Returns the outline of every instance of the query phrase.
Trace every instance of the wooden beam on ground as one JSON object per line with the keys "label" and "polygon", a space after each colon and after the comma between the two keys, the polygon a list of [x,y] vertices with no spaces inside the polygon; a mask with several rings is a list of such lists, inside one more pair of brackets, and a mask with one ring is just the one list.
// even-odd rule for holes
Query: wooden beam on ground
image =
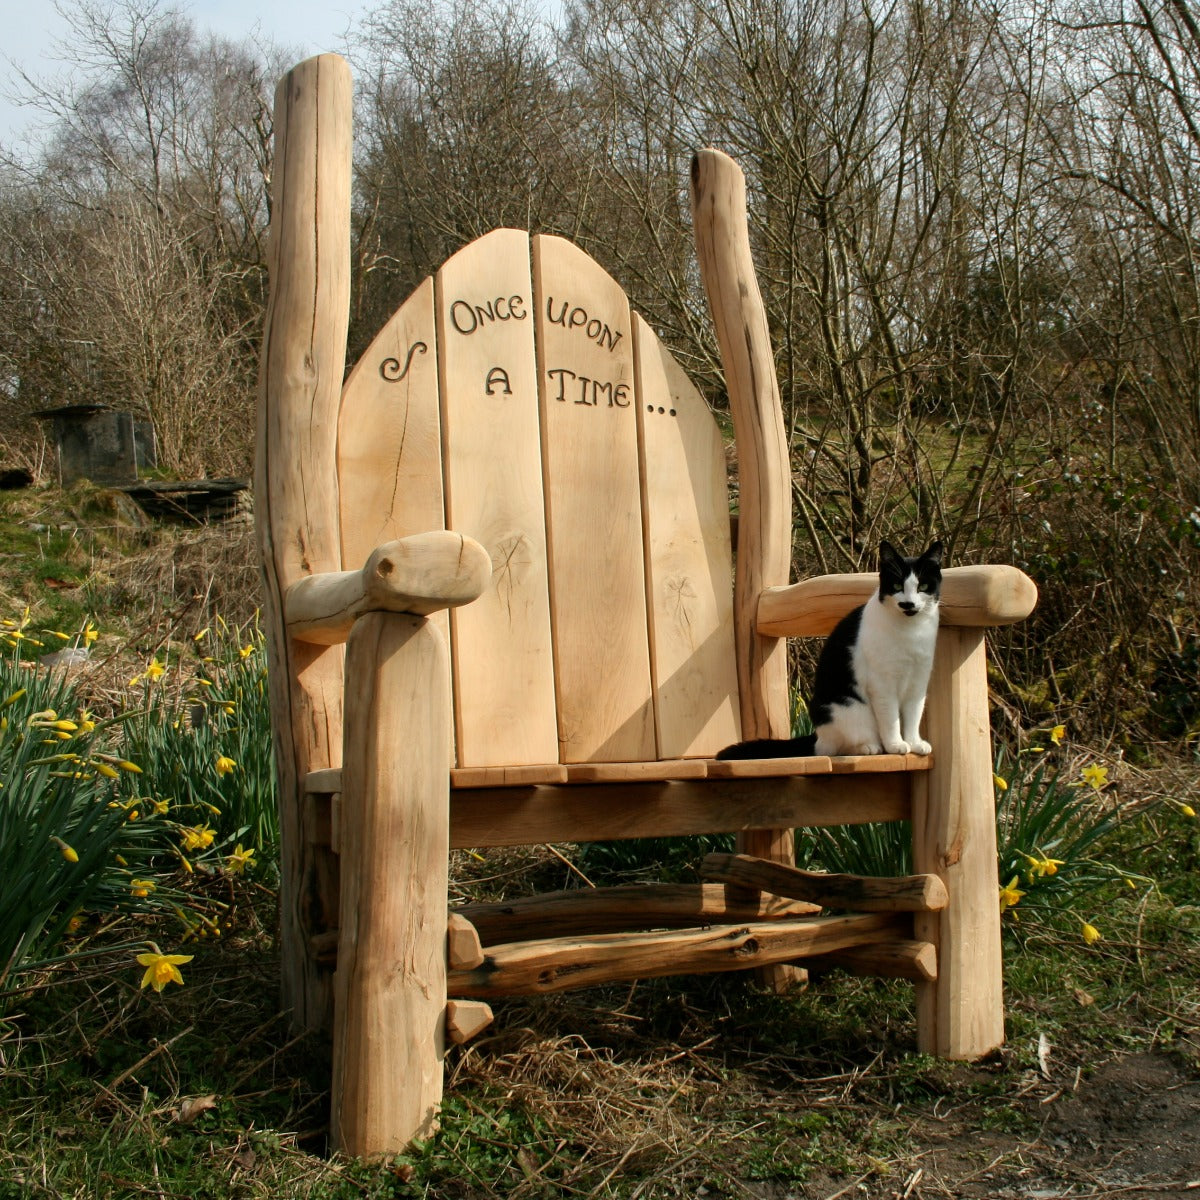
{"label": "wooden beam on ground", "polygon": [[448,994],[457,997],[488,997],[546,993],[599,984],[661,976],[728,971],[761,967],[883,940],[890,933],[902,937],[909,929],[906,919],[888,914],[855,914],[842,916],[719,927],[707,930],[603,935],[591,938],[559,938],[515,943],[488,948],[484,964],[472,971],[451,972],[447,981]]}
{"label": "wooden beam on ground", "polygon": [[931,943],[913,940],[898,940],[853,947],[816,958],[801,959],[800,964],[810,969],[840,968],[851,974],[906,979],[918,982],[931,982],[937,978],[937,951]]}
{"label": "wooden beam on ground", "polygon": [[447,922],[447,963],[450,970],[472,969],[483,963],[484,957],[480,936],[472,922],[465,916],[460,913],[450,913]]}
{"label": "wooden beam on ground", "polygon": [[559,891],[495,904],[469,904],[456,911],[472,923],[485,945],[513,942],[553,933],[556,937],[581,936],[662,928],[684,928],[722,924],[754,922],[815,915],[818,905],[756,893],[748,899],[719,883],[702,884],[630,884],[605,888]]}
{"label": "wooden beam on ground", "polygon": [[453,1044],[462,1045],[469,1041],[493,1023],[494,1015],[490,1006],[484,1001],[461,1000],[451,999],[446,1003],[446,1036]]}
{"label": "wooden beam on ground", "polygon": [[941,911],[948,902],[946,887],[938,876],[929,874],[900,877],[871,877],[811,872],[739,854],[711,853],[705,857],[701,870],[703,878],[805,901],[827,908],[880,912],[920,912]]}

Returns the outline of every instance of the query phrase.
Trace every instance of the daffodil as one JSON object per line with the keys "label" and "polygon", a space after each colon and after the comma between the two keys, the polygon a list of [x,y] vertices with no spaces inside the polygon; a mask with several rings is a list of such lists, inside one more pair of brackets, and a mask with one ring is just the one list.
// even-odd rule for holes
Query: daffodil
{"label": "daffodil", "polygon": [[1086,944],[1091,945],[1102,939],[1102,933],[1093,925],[1087,922],[1083,922],[1081,926],[1081,935]]}
{"label": "daffodil", "polygon": [[193,635],[193,643],[201,643],[209,634],[210,630],[206,627]]}
{"label": "daffodil", "polygon": [[142,966],[146,968],[140,985],[143,989],[148,986],[152,986],[156,992],[161,992],[168,982],[183,984],[183,978],[178,967],[193,960],[193,955],[164,955],[156,951],[139,954],[136,961]]}
{"label": "daffodil", "polygon": [[226,861],[226,871],[232,875],[242,875],[247,867],[252,865],[255,852],[254,848],[244,848],[239,841],[232,853],[228,857]]}
{"label": "daffodil", "polygon": [[73,864],[79,862],[79,857],[75,849],[59,837],[52,836],[50,840],[57,846],[63,858],[68,862]]}
{"label": "daffodil", "polygon": [[166,672],[166,667],[155,657],[148,665],[144,673],[145,677],[152,681],[156,681]]}
{"label": "daffodil", "polygon": [[1052,876],[1056,874],[1059,866],[1064,865],[1064,860],[1056,860],[1044,855],[1038,857],[1022,854],[1029,864],[1030,875],[1038,877],[1045,876]]}
{"label": "daffodil", "polygon": [[217,772],[220,776],[224,776],[233,772],[237,768],[237,763],[231,758],[221,754],[216,761],[216,768]]}
{"label": "daffodil", "polygon": [[98,639],[99,633],[95,626],[89,620],[83,632],[83,638],[85,645],[90,646]]}
{"label": "daffodil", "polygon": [[1100,790],[1108,783],[1108,767],[1097,764],[1093,764],[1082,769],[1081,774],[1082,781],[1096,791]]}
{"label": "daffodil", "polygon": [[184,827],[179,830],[183,840],[184,849],[190,852],[210,846],[214,840],[215,832],[206,824],[202,826]]}
{"label": "daffodil", "polygon": [[165,815],[170,809],[170,799],[158,799],[150,801],[157,815]]}
{"label": "daffodil", "polygon": [[251,645],[247,645],[239,648],[239,657],[244,661],[255,653],[256,646]]}
{"label": "daffodil", "polygon": [[1065,725],[1061,724],[1055,724],[1049,732],[1049,737],[1052,743],[1056,745],[1060,744],[1065,736],[1066,730]]}
{"label": "daffodil", "polygon": [[1016,906],[1025,894],[1017,888],[1018,876],[1014,875],[1008,884],[1001,887],[999,893],[999,901],[1001,912]]}
{"label": "daffodil", "polygon": [[8,696],[0,703],[0,707],[8,707],[24,696],[27,689],[21,688]]}
{"label": "daffodil", "polygon": [[1008,781],[998,774],[993,774],[993,779],[994,785],[998,791],[1003,792],[1008,791]]}
{"label": "daffodil", "polygon": [[156,883],[152,880],[146,880],[132,879],[130,882],[130,890],[132,895],[137,898],[145,898],[156,889]]}

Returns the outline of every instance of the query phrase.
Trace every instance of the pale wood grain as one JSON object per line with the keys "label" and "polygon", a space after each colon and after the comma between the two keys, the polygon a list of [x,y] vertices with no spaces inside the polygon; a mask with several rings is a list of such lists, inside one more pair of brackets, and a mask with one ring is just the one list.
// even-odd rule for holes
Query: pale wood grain
{"label": "pale wood grain", "polygon": [[701,779],[706,778],[706,762],[702,760],[685,760],[678,759],[658,762],[638,763],[614,763],[572,764],[567,769],[567,781],[571,783],[620,783],[638,780],[646,781],[652,780]]}
{"label": "pale wood grain", "polygon": [[876,912],[930,912],[945,909],[947,902],[946,888],[938,876],[930,874],[899,877],[869,877],[846,874],[812,872],[743,855],[713,852],[705,856],[701,868],[702,879],[757,889],[766,893],[814,903],[821,907]]}
{"label": "pale wood grain", "polygon": [[632,345],[628,302],[619,285],[585,253],[562,238],[542,235],[532,238],[534,287],[548,534],[550,541],[551,590],[561,762],[648,761],[657,758],[651,695]]}
{"label": "pale wood grain", "polygon": [[342,649],[297,644],[287,637],[283,616],[285,590],[305,575],[341,569],[335,453],[337,415],[345,358],[350,286],[351,79],[347,64],[335,55],[322,55],[299,64],[281,80],[274,101],[275,141],[268,262],[270,289],[260,364],[255,476],[256,522],[264,582],[264,612],[280,819],[280,937],[283,1009],[300,1029],[324,1028],[331,1018],[331,983],[309,951],[309,939],[333,918],[337,868],[329,853],[305,835],[300,787],[308,772],[340,763],[342,728]]}
{"label": "pale wood grain", "polygon": [[447,919],[447,964],[450,969],[471,969],[481,964],[484,957],[480,935],[470,920],[460,912],[451,912]]}
{"label": "pale wood grain", "polygon": [[462,1045],[471,1040],[494,1022],[494,1016],[491,1007],[483,1001],[457,1000],[447,1000],[446,1009],[446,1034],[449,1040],[457,1045]]}
{"label": "pale wood grain", "polygon": [[548,583],[548,570],[528,234],[501,228],[475,241],[450,258],[435,276],[435,302],[444,435],[443,464],[448,526],[475,539],[489,552],[493,568],[492,585],[476,602],[451,614],[458,766],[463,767],[539,764],[559,760]]}
{"label": "pale wood grain", "polygon": [[433,1133],[443,1085],[442,1066],[447,944],[448,802],[451,708],[446,686],[444,638],[426,619],[406,615],[369,613],[356,623],[347,646],[346,730],[342,798],[342,880],[335,994],[331,1135],[335,1147],[350,1155],[375,1155],[403,1150],[413,1138]]}
{"label": "pale wood grain", "polygon": [[446,984],[454,996],[497,996],[547,993],[619,981],[684,974],[740,970],[881,940],[881,935],[904,932],[904,919],[887,914],[853,914],[694,930],[598,935],[591,938],[544,939],[489,947],[484,964],[472,971],[452,972]]}
{"label": "pale wood grain", "polygon": [[659,757],[709,756],[741,738],[735,650],[728,490],[723,439],[707,404],[641,316],[632,313],[641,454],[647,590],[650,609],[650,638]]}
{"label": "pale wood grain", "polygon": [[[758,604],[757,623],[760,632],[780,637],[827,635],[842,617],[878,593],[878,574],[853,573],[814,577],[786,587],[765,589]],[[978,627],[1011,624],[1025,619],[1036,605],[1038,595],[1035,583],[1016,567],[1004,565],[970,565],[943,570],[939,624],[950,627]]]}
{"label": "pale wood grain", "polygon": [[404,537],[376,548],[360,570],[313,575],[300,579],[286,591],[285,606],[288,631],[296,639],[321,644],[344,642],[355,620],[367,611],[385,611],[424,615],[470,603],[483,594],[491,580],[491,558],[479,543],[456,532],[438,531]]}
{"label": "pale wood grain", "polygon": [[[738,460],[739,513],[735,591],[735,624],[742,737],[787,737],[790,731],[786,647],[782,640],[762,635],[754,622],[759,599],[765,588],[787,584],[791,572],[791,483],[790,462],[766,314],[751,257],[744,176],[736,163],[722,152],[707,148],[693,158],[691,184],[692,217],[700,267],[719,345],[734,426]],[[794,840],[789,830],[779,828],[739,839],[739,850],[784,863],[794,862]],[[761,977],[766,986],[782,991],[799,979],[785,968],[778,968]]]}
{"label": "pale wood grain", "polygon": [[441,429],[433,280],[428,277],[383,326],[348,375],[343,391],[339,417],[337,453],[343,568],[357,571],[377,547],[408,536],[445,528],[441,454]]}
{"label": "pale wood grain", "polygon": [[914,775],[913,828],[915,871],[937,873],[946,885],[950,903],[943,912],[915,917],[915,936],[937,946],[938,981],[918,986],[918,1043],[921,1051],[945,1057],[978,1059],[1004,1042],[1000,914],[997,898],[997,852],[984,633],[981,629],[940,629],[926,709],[926,734],[936,748],[934,770]]}

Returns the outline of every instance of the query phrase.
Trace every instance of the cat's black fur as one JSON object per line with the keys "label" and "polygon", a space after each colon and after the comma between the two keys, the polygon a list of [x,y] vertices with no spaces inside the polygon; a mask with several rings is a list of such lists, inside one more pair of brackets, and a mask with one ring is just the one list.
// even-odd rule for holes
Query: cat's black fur
{"label": "cat's black fur", "polygon": [[[822,726],[829,728],[836,724],[839,713],[861,706],[870,708],[867,691],[856,675],[855,659],[867,605],[862,605],[844,616],[828,637],[819,656],[808,710],[815,732],[791,739],[756,739],[738,743],[722,749],[715,757],[725,760],[812,756],[817,753],[816,746]],[[877,595],[870,603],[886,604],[889,598],[901,596],[908,576],[915,576],[920,592],[932,598],[935,622],[941,583],[941,542],[935,542],[919,557],[904,557],[885,541],[880,546],[879,565],[880,583]],[[908,600],[901,599],[892,609],[897,615],[897,646],[902,645],[906,617],[916,616]],[[921,694],[928,679],[928,664],[923,653],[914,653],[913,671],[924,671]],[[877,638],[887,632],[874,627],[873,636]]]}

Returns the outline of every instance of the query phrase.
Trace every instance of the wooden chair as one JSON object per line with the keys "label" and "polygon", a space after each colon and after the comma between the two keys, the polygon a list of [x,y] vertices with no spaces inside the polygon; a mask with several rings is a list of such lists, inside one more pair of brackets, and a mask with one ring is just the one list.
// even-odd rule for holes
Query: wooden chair
{"label": "wooden chair", "polygon": [[[735,577],[723,441],[705,402],[614,281],[569,241],[500,228],[462,249],[411,295],[345,376],[350,263],[351,87],[347,64],[330,54],[300,63],[278,87],[270,253],[271,292],[262,357],[256,500],[264,573],[282,829],[283,998],[301,1028],[333,1027],[333,1144],[352,1154],[397,1151],[436,1124],[445,1039],[463,1040],[491,1019],[485,998],[647,976],[761,967],[778,988],[814,959],[917,981],[919,1047],[937,1055],[973,1059],[1004,1040],[984,627],[1026,617],[1037,597],[1031,581],[1009,566],[948,569],[927,724],[934,755],[720,763],[711,755],[741,737],[787,735],[786,637],[822,634],[873,589],[873,575],[827,577],[790,585],[790,467],[765,316],[751,264],[741,170],[719,151],[703,150],[693,163],[692,194],[699,259],[721,345],[740,468]],[[449,849],[736,831],[740,853],[709,858],[702,885],[583,890],[446,913]],[[795,826],[913,819],[915,877],[888,881],[811,875],[792,867]]]}

